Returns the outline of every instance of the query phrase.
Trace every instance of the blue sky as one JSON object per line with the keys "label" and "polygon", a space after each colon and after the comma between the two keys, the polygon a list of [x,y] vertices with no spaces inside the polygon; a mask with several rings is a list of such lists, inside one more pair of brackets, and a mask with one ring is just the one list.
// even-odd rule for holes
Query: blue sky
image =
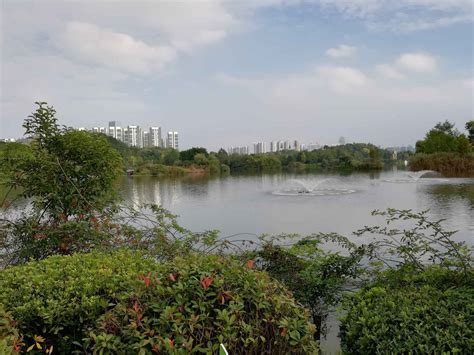
{"label": "blue sky", "polygon": [[450,119],[460,128],[473,117],[473,12],[471,0],[317,0],[197,1],[168,2],[158,1],[6,1],[2,2],[0,137],[18,137],[22,135],[21,122],[34,108],[33,101],[44,100],[56,107],[61,123],[77,127],[105,126],[109,120],[120,120],[122,124],[161,125],[164,131],[179,130],[182,147],[203,146],[212,149],[234,145],[249,145],[256,141],[296,139],[302,142],[335,143],[341,135],[351,142],[370,142],[384,146],[412,144],[439,120]]}

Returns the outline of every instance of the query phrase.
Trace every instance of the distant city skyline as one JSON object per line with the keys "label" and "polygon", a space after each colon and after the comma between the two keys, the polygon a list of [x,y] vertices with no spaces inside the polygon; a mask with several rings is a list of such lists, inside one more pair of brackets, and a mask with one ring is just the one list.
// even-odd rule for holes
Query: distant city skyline
{"label": "distant city skyline", "polygon": [[388,146],[412,145],[439,121],[451,120],[461,132],[465,123],[474,117],[473,38],[473,8],[470,0],[351,0],[187,1],[112,1],[82,2],[5,0],[0,3],[2,17],[0,115],[0,138],[18,138],[23,135],[22,122],[35,108],[34,101],[45,101],[56,108],[60,125],[94,127],[98,121],[123,121],[143,128],[159,124],[187,134],[180,144],[180,150],[201,145],[213,150],[228,146],[230,141],[241,144],[295,137],[302,142],[318,141],[321,145],[336,144],[341,135],[352,141]]}
{"label": "distant city skyline", "polygon": [[179,150],[179,142],[178,137],[179,133],[176,131],[168,131],[166,141],[162,137],[162,128],[156,125],[152,126],[147,129],[138,125],[130,125],[122,126],[121,121],[109,121],[107,126],[95,126],[91,128],[82,127],[76,128],[79,130],[86,130],[95,133],[102,133],[114,138],[128,145],[129,146],[141,148],[152,147],[171,148]]}

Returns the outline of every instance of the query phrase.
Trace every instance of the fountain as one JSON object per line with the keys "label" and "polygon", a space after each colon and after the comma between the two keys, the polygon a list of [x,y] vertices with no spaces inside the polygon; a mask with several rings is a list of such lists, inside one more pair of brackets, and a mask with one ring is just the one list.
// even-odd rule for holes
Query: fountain
{"label": "fountain", "polygon": [[336,179],[325,179],[314,182],[304,182],[300,180],[296,179],[291,179],[284,184],[281,189],[273,192],[274,195],[289,196],[322,196],[339,195],[348,194],[356,192],[355,190],[346,187]]}
{"label": "fountain", "polygon": [[412,172],[414,171],[405,172],[403,176],[384,180],[385,182],[398,183],[406,183],[429,182],[444,182],[449,180],[440,178],[441,174],[435,171],[429,170],[421,170],[423,171]]}

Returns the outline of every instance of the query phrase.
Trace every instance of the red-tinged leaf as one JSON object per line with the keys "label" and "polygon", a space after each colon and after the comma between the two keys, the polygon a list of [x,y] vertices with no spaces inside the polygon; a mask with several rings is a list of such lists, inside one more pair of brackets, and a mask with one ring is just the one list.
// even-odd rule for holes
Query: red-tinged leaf
{"label": "red-tinged leaf", "polygon": [[151,278],[149,273],[148,276],[142,275],[140,277],[144,282],[147,289],[149,287],[151,283]]}
{"label": "red-tinged leaf", "polygon": [[140,307],[137,301],[136,300],[133,306],[133,310],[136,312],[134,313],[138,313],[140,311]]}
{"label": "red-tinged leaf", "polygon": [[205,276],[201,281],[201,284],[202,286],[205,290],[209,288],[209,287],[213,282],[213,278]]}
{"label": "red-tinged leaf", "polygon": [[254,265],[254,260],[248,260],[247,263],[247,268],[249,269],[253,269]]}
{"label": "red-tinged leaf", "polygon": [[287,328],[283,328],[280,330],[280,334],[283,338],[284,337],[286,336],[288,331]]}
{"label": "red-tinged leaf", "polygon": [[160,348],[158,344],[154,344],[156,345],[153,345],[151,350],[153,351],[151,352],[158,353],[160,352]]}
{"label": "red-tinged leaf", "polygon": [[170,347],[173,348],[174,348],[174,339],[168,339],[170,344]]}
{"label": "red-tinged leaf", "polygon": [[176,275],[174,273],[170,273],[169,275],[169,279],[174,282],[175,280],[176,282]]}

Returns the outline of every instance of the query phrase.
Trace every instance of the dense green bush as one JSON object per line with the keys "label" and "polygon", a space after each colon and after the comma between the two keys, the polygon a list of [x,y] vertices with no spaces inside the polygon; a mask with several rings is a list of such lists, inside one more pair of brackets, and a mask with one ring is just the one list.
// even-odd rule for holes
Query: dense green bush
{"label": "dense green bush", "polygon": [[70,353],[74,350],[88,352],[150,353],[159,349],[167,353],[208,352],[215,351],[221,342],[233,353],[259,354],[266,353],[314,353],[317,344],[313,339],[314,326],[309,323],[307,311],[296,302],[282,285],[271,280],[267,274],[245,268],[238,263],[215,256],[203,257],[191,256],[160,264],[132,253],[122,251],[111,254],[96,253],[65,256],[54,256],[44,260],[13,267],[0,271],[0,302],[18,323],[18,330],[23,334],[26,347],[40,339],[43,348],[48,350],[52,346],[61,353]]}
{"label": "dense green bush", "polygon": [[231,354],[263,354],[316,353],[316,344],[313,339],[313,328],[308,321],[308,315],[304,308],[297,304],[282,285],[271,280],[267,274],[244,268],[235,262],[215,256],[203,257],[178,258],[172,263],[163,264],[158,272],[146,275],[143,286],[127,299],[123,300],[101,318],[98,329],[92,333],[91,340],[94,350],[114,351],[120,349],[125,353],[136,353],[143,349],[149,351],[184,354],[191,352],[215,353],[222,342]]}
{"label": "dense green bush", "polygon": [[4,310],[3,306],[0,303],[0,354],[17,354],[19,349],[21,348],[21,337],[18,331],[15,326],[16,324],[10,314]]}
{"label": "dense green bush", "polygon": [[69,353],[73,348],[72,341],[80,341],[87,334],[87,329],[93,326],[100,315],[134,289],[140,282],[138,275],[153,270],[155,264],[149,260],[143,259],[137,254],[122,252],[111,255],[99,254],[77,254],[70,256],[54,256],[39,262],[30,262],[20,266],[10,267],[0,271],[0,302],[12,315],[18,323],[18,328],[24,336],[27,344],[37,335],[44,336],[47,345],[51,345],[65,353]]}
{"label": "dense green bush", "polygon": [[444,268],[430,267],[421,273],[403,268],[385,272],[373,283],[363,288],[345,302],[344,308],[347,313],[342,319],[341,332],[342,349],[346,352],[352,354],[420,353],[455,353],[470,354],[474,353],[474,307],[472,300],[474,293],[474,282],[472,273],[464,274]]}

